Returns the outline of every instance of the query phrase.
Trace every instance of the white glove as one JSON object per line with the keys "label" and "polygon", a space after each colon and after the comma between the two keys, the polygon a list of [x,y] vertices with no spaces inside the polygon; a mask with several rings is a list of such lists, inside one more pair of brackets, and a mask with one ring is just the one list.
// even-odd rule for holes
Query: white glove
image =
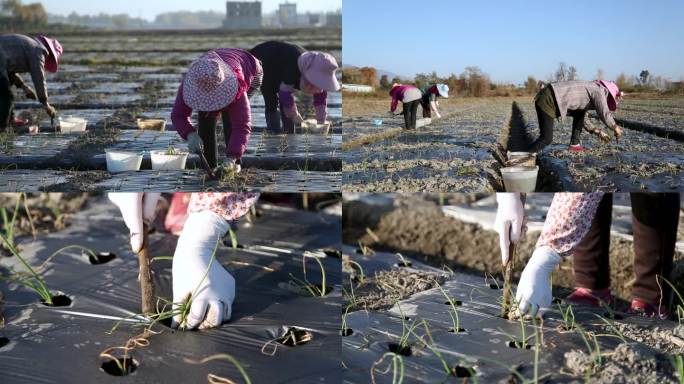
{"label": "white glove", "polygon": [[561,258],[554,250],[547,246],[543,246],[536,249],[523,271],[517,288],[516,297],[516,301],[518,304],[518,315],[523,316],[528,313],[532,318],[538,314],[541,317],[551,305],[552,298],[551,275],[557,265],[561,262]]}
{"label": "white glove", "polygon": [[229,156],[223,164],[224,167],[235,172],[236,173],[240,173],[241,169],[241,165],[237,163],[236,159],[233,158]]}
{"label": "white glove", "polygon": [[227,233],[229,226],[228,222],[209,210],[190,214],[185,223],[174,254],[172,271],[173,281],[173,303],[181,303],[193,294],[190,311],[184,324],[180,313],[173,317],[172,327],[180,326],[190,330],[198,327],[202,329],[220,326],[224,321],[228,321],[232,315],[232,306],[235,296],[235,280],[216,259],[209,264],[218,241]]}
{"label": "white glove", "polygon": [[108,193],[109,200],[119,207],[121,213],[125,223],[129,230],[131,248],[134,253],[138,253],[142,247],[143,239],[143,222],[151,222],[154,218],[156,211],[157,203],[161,193]]}
{"label": "white glove", "polygon": [[196,132],[192,132],[187,135],[188,148],[191,153],[194,153],[199,154],[203,152],[203,144],[201,139],[197,133]]}
{"label": "white glove", "polygon": [[515,243],[519,241],[522,235],[524,224],[524,208],[519,193],[496,193],[498,206],[494,227],[495,231],[499,234],[502,263],[505,265],[510,257],[509,252],[509,246],[511,242]]}

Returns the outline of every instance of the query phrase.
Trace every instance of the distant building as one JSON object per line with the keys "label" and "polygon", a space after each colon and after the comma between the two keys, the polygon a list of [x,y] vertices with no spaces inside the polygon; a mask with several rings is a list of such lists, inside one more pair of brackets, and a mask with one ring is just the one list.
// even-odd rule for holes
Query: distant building
{"label": "distant building", "polygon": [[262,5],[261,1],[227,1],[226,6],[227,11],[226,18],[223,23],[224,29],[234,30],[257,29],[262,29]]}
{"label": "distant building", "polygon": [[325,25],[329,27],[341,27],[342,25],[342,13],[340,12],[330,12],[325,14]]}
{"label": "distant building", "polygon": [[278,16],[281,27],[292,27],[298,25],[297,4],[293,3],[286,2],[279,5]]}

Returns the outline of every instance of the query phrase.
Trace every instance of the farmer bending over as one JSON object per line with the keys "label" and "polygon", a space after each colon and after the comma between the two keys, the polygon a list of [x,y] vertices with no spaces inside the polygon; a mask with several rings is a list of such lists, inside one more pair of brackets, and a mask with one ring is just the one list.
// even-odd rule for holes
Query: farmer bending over
{"label": "farmer bending over", "polygon": [[[297,89],[313,97],[316,119],[319,124],[324,124],[327,119],[327,92],[339,91],[340,87],[335,75],[338,65],[334,57],[327,53],[312,51],[308,51],[297,45],[285,42],[269,41],[256,46],[249,51],[262,62],[264,70],[264,79],[261,90],[265,103],[265,115],[268,132],[278,134],[283,133],[294,133],[294,126],[302,123],[303,119],[298,111],[293,94]],[[280,103],[280,114],[277,110]]]}
{"label": "farmer bending over", "polygon": [[390,113],[393,115],[396,110],[398,104],[401,100],[403,109],[402,112],[405,122],[405,129],[416,129],[417,111],[418,106],[421,102],[422,98],[422,94],[420,90],[414,86],[410,85],[405,85],[394,83],[389,93],[392,99]]}
{"label": "farmer bending over", "polygon": [[[225,48],[209,51],[193,62],[183,78],[177,94],[171,117],[175,127],[181,137],[188,142],[188,146],[191,152],[204,155],[211,168],[218,166],[217,154],[216,127],[220,115],[222,119],[227,158],[223,166],[238,172],[242,169],[240,164],[251,134],[251,113],[249,97],[261,84],[263,73],[261,63],[246,50]],[[193,128],[191,121],[192,111],[197,109],[198,129]]]}
{"label": "farmer bending over", "polygon": [[[563,257],[573,257],[574,262],[576,289],[564,300],[572,304],[598,307],[611,304],[609,251],[612,208],[612,194],[592,193],[556,193],[547,214],[543,229],[531,258],[522,272],[516,296],[520,314],[540,315],[550,307],[552,302],[551,275]],[[632,289],[632,300],[628,312],[640,316],[665,318],[669,316],[667,308],[671,297],[670,286],[661,279],[668,278],[672,267],[678,227],[680,204],[680,194],[651,193],[631,193],[634,242],[634,268],[636,277]],[[505,265],[508,260],[509,243],[519,241],[525,228],[524,208],[518,193],[497,193],[498,206],[495,227],[500,237],[502,261]]]}
{"label": "farmer bending over", "polygon": [[424,118],[431,118],[431,113],[434,112],[437,118],[441,118],[441,115],[438,110],[438,106],[439,104],[437,100],[438,97],[448,98],[449,87],[445,84],[433,84],[425,86],[421,89],[422,93],[422,99],[421,104]]}
{"label": "farmer bending over", "polygon": [[[177,315],[173,318],[172,327],[183,326],[188,329],[217,327],[231,319],[233,302],[235,297],[235,280],[216,259],[210,261],[217,242],[227,234],[230,222],[238,219],[248,213],[259,197],[259,193],[192,193],[188,210],[188,215],[177,243],[172,266],[172,280],[174,309],[197,289],[197,294],[192,299],[190,311],[185,324],[181,324],[181,316]],[[150,222],[154,219],[159,193],[109,193],[109,199],[117,205],[130,232],[130,242],[133,252],[139,252],[143,242],[143,222]]]}
{"label": "farmer bending over", "polygon": [[597,135],[602,141],[610,142],[610,137],[599,128],[595,128],[589,121],[585,119],[587,111],[595,110],[600,120],[614,133],[617,141],[622,135],[622,130],[617,124],[612,116],[611,111],[616,111],[618,102],[624,94],[619,90],[616,84],[609,81],[599,80],[597,81],[563,81],[550,84],[539,91],[535,98],[535,104],[540,130],[540,136],[532,145],[530,152],[538,152],[548,145],[552,143],[553,137],[554,119],[569,116],[573,118],[571,141],[569,150],[574,151],[584,151],[579,142],[582,129]]}
{"label": "farmer bending over", "polygon": [[[25,121],[18,119],[14,119],[14,96],[11,89],[11,85],[23,89],[27,98],[40,101],[48,115],[53,119],[56,115],[56,111],[49,103],[45,75],[45,71],[55,73],[58,69],[58,63],[63,51],[59,41],[40,35],[33,37],[16,34],[0,35],[0,132],[4,132],[10,125],[24,125]],[[19,73],[30,73],[35,89],[35,93],[23,80]]]}

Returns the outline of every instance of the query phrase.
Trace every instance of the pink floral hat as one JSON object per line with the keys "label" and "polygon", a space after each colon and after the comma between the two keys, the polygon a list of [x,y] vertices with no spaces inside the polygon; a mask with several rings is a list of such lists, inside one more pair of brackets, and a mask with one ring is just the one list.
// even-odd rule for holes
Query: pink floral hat
{"label": "pink floral hat", "polygon": [[64,50],[58,40],[47,37],[43,35],[38,35],[37,37],[42,44],[49,50],[51,54],[46,60],[45,65],[45,69],[49,72],[54,73],[58,71],[58,66],[59,60]]}
{"label": "pink floral hat", "polygon": [[235,73],[216,53],[210,52],[193,62],[190,67],[183,80],[183,98],[186,104],[192,109],[205,112],[218,111],[223,109],[235,100],[239,87],[237,77]]}

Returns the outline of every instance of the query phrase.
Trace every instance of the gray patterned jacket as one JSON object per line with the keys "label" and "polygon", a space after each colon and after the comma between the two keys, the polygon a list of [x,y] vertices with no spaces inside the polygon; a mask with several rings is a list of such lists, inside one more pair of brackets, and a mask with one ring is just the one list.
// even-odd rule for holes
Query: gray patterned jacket
{"label": "gray patterned jacket", "polygon": [[19,73],[30,73],[38,99],[42,102],[47,100],[48,96],[45,78],[44,65],[49,52],[45,46],[35,39],[28,36],[16,34],[9,34],[5,35],[0,35],[0,49],[4,55],[7,61],[7,70],[10,74],[10,79],[15,86],[20,87],[25,84]]}
{"label": "gray patterned jacket", "polygon": [[593,81],[565,81],[550,84],[553,90],[558,108],[560,112],[560,117],[564,118],[569,110],[595,110],[599,119],[611,130],[615,130],[617,125],[609,109],[607,102],[608,90]]}

